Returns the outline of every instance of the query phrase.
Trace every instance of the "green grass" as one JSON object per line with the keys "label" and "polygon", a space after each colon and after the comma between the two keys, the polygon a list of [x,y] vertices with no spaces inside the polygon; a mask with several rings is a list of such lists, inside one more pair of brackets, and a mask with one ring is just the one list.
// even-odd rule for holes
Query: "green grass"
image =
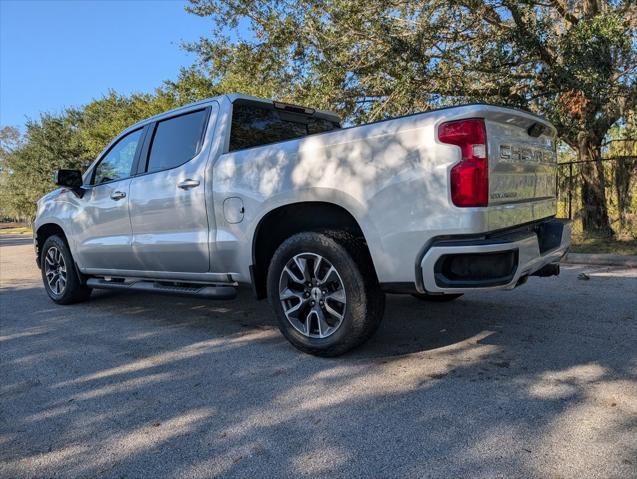
{"label": "green grass", "polygon": [[30,227],[16,223],[0,223],[0,234],[32,234],[32,230]]}
{"label": "green grass", "polygon": [[637,240],[633,239],[585,239],[574,236],[570,251],[574,253],[601,254],[630,255],[637,255]]}
{"label": "green grass", "polygon": [[0,229],[0,234],[28,234],[28,235],[32,234],[32,230],[30,228],[26,227],[16,227],[12,228],[6,228]]}

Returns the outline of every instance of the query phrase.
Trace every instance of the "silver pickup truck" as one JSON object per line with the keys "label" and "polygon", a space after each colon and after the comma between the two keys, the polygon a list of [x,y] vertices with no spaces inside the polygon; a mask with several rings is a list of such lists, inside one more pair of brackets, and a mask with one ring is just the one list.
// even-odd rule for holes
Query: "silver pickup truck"
{"label": "silver pickup truck", "polygon": [[48,296],[59,305],[87,300],[93,288],[121,289],[225,299],[234,297],[240,283],[250,283],[258,299],[268,297],[285,338],[302,351],[323,356],[340,355],[373,335],[383,315],[386,293],[407,293],[426,301],[451,301],[466,292],[516,288],[532,276],[558,275],[560,259],[570,246],[570,223],[556,218],[556,152],[554,127],[539,117],[523,111],[487,105],[472,105],[436,110],[343,129],[338,116],[329,112],[235,94],[208,99],[145,120],[126,129],[104,150],[83,175],[77,170],[59,170],[55,178],[59,188],[39,200],[34,232],[37,260]]}

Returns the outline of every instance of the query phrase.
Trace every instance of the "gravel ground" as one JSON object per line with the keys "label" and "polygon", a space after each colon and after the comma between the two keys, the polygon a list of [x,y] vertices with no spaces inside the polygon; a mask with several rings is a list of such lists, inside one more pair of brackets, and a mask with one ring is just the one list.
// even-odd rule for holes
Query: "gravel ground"
{"label": "gravel ground", "polygon": [[[450,304],[426,304],[407,296],[389,296],[383,325],[369,344],[341,358],[321,359],[298,353],[280,336],[267,303],[253,301],[250,291],[242,291],[238,300],[224,303],[177,297],[98,291],[88,303],[65,307],[54,305],[45,295],[28,241],[4,236],[0,250],[0,478],[89,477],[306,477],[637,478],[637,270],[567,266],[559,278],[533,278],[517,291],[467,295]],[[590,279],[577,279],[583,271]]]}

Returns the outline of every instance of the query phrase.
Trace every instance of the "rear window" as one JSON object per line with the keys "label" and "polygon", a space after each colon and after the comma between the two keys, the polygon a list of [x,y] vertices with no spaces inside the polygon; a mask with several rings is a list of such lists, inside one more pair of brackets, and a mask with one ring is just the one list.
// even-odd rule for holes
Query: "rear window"
{"label": "rear window", "polygon": [[233,113],[231,129],[229,150],[232,151],[284,141],[341,128],[338,123],[325,119],[312,117],[312,116],[243,103],[236,101],[233,105]]}
{"label": "rear window", "polygon": [[159,171],[176,167],[192,159],[200,150],[208,114],[207,110],[201,110],[158,122],[153,138],[148,161],[147,172]]}

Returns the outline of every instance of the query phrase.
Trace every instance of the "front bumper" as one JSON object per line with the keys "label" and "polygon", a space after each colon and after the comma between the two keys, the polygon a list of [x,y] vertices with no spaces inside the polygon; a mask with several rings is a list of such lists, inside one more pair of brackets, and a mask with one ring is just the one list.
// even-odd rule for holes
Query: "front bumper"
{"label": "front bumper", "polygon": [[531,275],[549,264],[558,263],[568,250],[571,239],[571,221],[562,219],[551,219],[511,230],[478,236],[444,237],[435,239],[425,248],[420,264],[421,281],[416,282],[417,290],[422,293],[459,293],[480,290],[511,289],[522,283]]}

